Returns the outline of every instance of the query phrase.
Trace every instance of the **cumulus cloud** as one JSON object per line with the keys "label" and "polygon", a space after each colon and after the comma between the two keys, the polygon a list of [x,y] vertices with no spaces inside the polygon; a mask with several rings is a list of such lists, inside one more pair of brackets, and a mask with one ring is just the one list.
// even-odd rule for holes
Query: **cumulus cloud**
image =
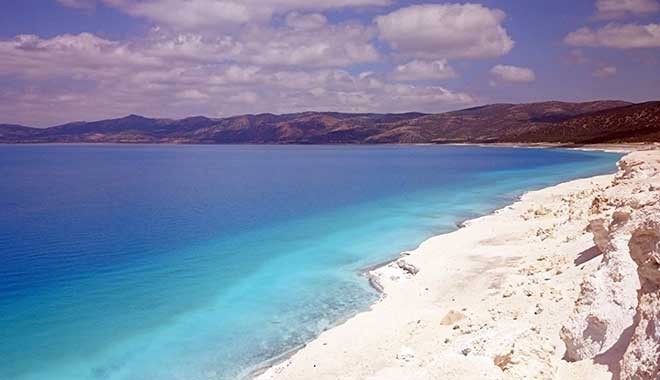
{"label": "cumulus cloud", "polygon": [[271,16],[271,10],[267,8],[251,7],[244,3],[229,1],[197,0],[182,1],[174,0],[159,0],[157,1],[122,1],[117,4],[121,9],[132,15],[146,18],[156,22],[184,29],[209,28],[213,27],[222,29],[229,26],[242,25],[252,22],[263,22],[269,20]]}
{"label": "cumulus cloud", "polygon": [[660,47],[660,24],[652,24],[643,25],[630,23],[632,24],[609,24],[601,28],[595,30],[588,27],[584,27],[565,36],[565,43],[574,46],[605,47],[622,49],[639,48],[651,48]]}
{"label": "cumulus cloud", "polygon": [[317,29],[322,27],[326,25],[328,21],[326,17],[322,14],[318,13],[302,14],[298,12],[290,12],[286,17],[285,21],[288,26],[294,29],[307,30]]}
{"label": "cumulus cloud", "polygon": [[43,39],[35,35],[19,35],[12,39],[0,40],[0,54],[3,58],[0,62],[0,74],[13,74],[33,78],[42,78],[61,75],[71,74],[77,79],[92,77],[96,78],[117,76],[123,68],[127,70],[138,68],[154,67],[163,63],[157,57],[150,57],[131,49],[129,45],[101,38],[89,33],[82,33],[77,35],[66,34],[47,39]]}
{"label": "cumulus cloud", "polygon": [[[243,33],[238,38],[238,42],[243,48],[238,59],[247,58],[250,62],[264,65],[273,64],[323,66],[346,66],[357,63],[373,62],[379,58],[379,53],[371,43],[372,35],[370,30],[358,24],[335,24],[303,32],[299,30],[283,29],[252,29]],[[264,38],[267,34],[268,38]]]}
{"label": "cumulus cloud", "polygon": [[202,92],[202,91],[195,89],[189,89],[187,90],[180,91],[175,94],[176,98],[184,100],[199,101],[201,101],[206,100],[210,98],[208,94]]}
{"label": "cumulus cloud", "polygon": [[[104,38],[90,33],[64,34],[48,38],[31,35],[21,35],[0,40],[0,75],[11,77],[11,84],[0,89],[0,114],[9,115],[11,121],[43,126],[78,119],[95,119],[120,116],[130,113],[172,118],[200,114],[213,117],[247,113],[270,112],[281,113],[307,110],[357,112],[400,112],[409,111],[436,112],[475,103],[472,94],[427,82],[457,76],[446,58],[483,58],[501,55],[511,49],[513,43],[502,26],[504,13],[477,5],[431,6],[432,14],[441,16],[440,20],[424,19],[417,31],[422,38],[418,45],[409,45],[415,31],[404,33],[402,41],[390,36],[391,26],[386,20],[367,25],[359,22],[333,22],[324,14],[328,9],[389,5],[391,0],[65,0],[57,0],[63,5],[75,8],[92,8],[100,3],[156,23],[144,37],[123,41]],[[400,56],[409,56],[390,73],[377,65],[356,75],[356,67],[392,58],[381,54],[376,45],[378,37],[389,43]],[[421,10],[408,6],[402,17],[409,26],[414,23],[406,12]],[[398,17],[394,11],[383,18]]]}
{"label": "cumulus cloud", "polygon": [[[90,74],[108,76],[116,74],[120,68],[129,68],[181,64],[226,64],[230,62],[266,66],[327,67],[349,66],[356,63],[371,62],[379,58],[378,52],[370,42],[370,33],[361,26],[352,24],[338,24],[316,29],[307,33],[286,28],[258,28],[247,30],[239,36],[208,37],[196,34],[161,34],[157,32],[145,41],[129,43],[108,40],[89,33],[74,35],[67,34],[45,39],[32,35],[19,35],[12,39],[0,40],[0,53],[4,57],[0,62],[0,73],[37,77],[75,71],[79,77]],[[265,34],[272,37],[268,39],[261,38]]]}
{"label": "cumulus cloud", "polygon": [[600,19],[612,19],[623,18],[632,15],[641,15],[653,13],[660,11],[660,3],[656,0],[597,0],[596,5],[597,10],[596,17]]}
{"label": "cumulus cloud", "polygon": [[240,93],[229,96],[228,101],[236,103],[250,104],[254,104],[259,100],[258,96],[255,92],[249,91],[243,91],[245,92],[240,92]]}
{"label": "cumulus cloud", "polygon": [[407,81],[426,80],[438,80],[456,77],[456,73],[452,67],[448,64],[447,60],[426,61],[418,60],[414,60],[404,64],[397,66],[393,73],[393,78],[397,80]]}
{"label": "cumulus cloud", "polygon": [[392,109],[400,112],[406,110],[410,110],[411,105],[416,105],[417,109],[433,109],[437,110],[438,105],[442,104],[447,105],[463,105],[475,102],[469,94],[453,92],[443,87],[437,86],[420,86],[400,84],[389,84],[384,87],[386,96],[397,105],[389,105]]}
{"label": "cumulus cloud", "polygon": [[375,22],[379,30],[379,36],[398,52],[423,59],[462,58],[489,58],[502,56],[510,51],[513,47],[514,43],[502,25],[506,15],[501,10],[491,9],[478,4],[434,4],[409,6],[376,18]]}
{"label": "cumulus cloud", "polygon": [[381,57],[372,42],[373,32],[358,24],[344,24],[318,25],[312,29],[302,29],[263,27],[251,27],[236,35],[225,35],[217,37],[194,33],[180,33],[174,34],[157,31],[150,36],[148,45],[143,48],[148,55],[170,59],[206,63],[228,61],[264,65],[335,67],[349,66],[353,64],[372,62]]}
{"label": "cumulus cloud", "polygon": [[606,66],[597,69],[592,72],[592,75],[595,77],[604,78],[613,76],[617,74],[617,68],[613,66]]}
{"label": "cumulus cloud", "polygon": [[[436,112],[473,104],[474,98],[466,93],[435,86],[389,83],[371,78],[360,78],[342,70],[278,71],[262,71],[255,83],[228,84],[218,85],[209,83],[208,79],[214,75],[213,68],[201,68],[196,70],[175,70],[142,75],[139,80],[132,75],[115,82],[107,82],[95,89],[80,91],[57,87],[49,87],[44,83],[31,83],[18,91],[0,93],[0,111],[24,123],[46,126],[78,119],[89,120],[121,116],[132,113],[175,118],[187,117],[193,114],[201,114],[213,117],[265,112],[284,113],[309,111],[364,112],[405,112],[409,111]],[[224,73],[220,72],[216,76],[222,77]]]}
{"label": "cumulus cloud", "polygon": [[251,51],[247,44],[221,39],[210,45],[199,36],[175,37],[171,45],[159,39],[129,43],[109,40],[87,33],[77,35],[64,35],[46,39],[30,35],[23,35],[0,41],[0,74],[12,76],[17,83],[0,91],[0,112],[11,116],[10,121],[41,125],[51,125],[73,119],[95,119],[135,113],[164,117],[183,117],[195,114],[214,116],[259,112],[296,112],[306,110],[365,112],[421,111],[432,112],[474,103],[470,94],[437,86],[391,83],[388,76],[371,73],[352,74],[345,69],[314,65],[259,64],[260,57],[233,53],[237,51]]}
{"label": "cumulus cloud", "polygon": [[513,83],[528,83],[532,82],[536,79],[534,71],[528,68],[514,66],[508,65],[495,65],[490,71],[491,76],[500,81],[508,82]]}
{"label": "cumulus cloud", "polygon": [[[293,10],[314,11],[338,8],[374,6],[382,6],[390,4],[390,0],[335,0],[331,1],[323,0],[96,0],[133,16],[144,18],[156,23],[179,29],[194,30],[204,29],[225,30],[253,23],[267,23],[276,14],[283,14]],[[95,0],[59,0],[62,4],[75,7],[79,3],[93,3]]]}

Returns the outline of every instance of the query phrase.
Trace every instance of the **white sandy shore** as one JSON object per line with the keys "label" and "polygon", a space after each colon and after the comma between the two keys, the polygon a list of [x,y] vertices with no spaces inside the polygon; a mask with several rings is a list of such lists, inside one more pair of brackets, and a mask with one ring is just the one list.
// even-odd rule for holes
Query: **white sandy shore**
{"label": "white sandy shore", "polygon": [[[586,228],[592,215],[590,209],[595,198],[612,185],[614,175],[605,175],[566,183],[525,194],[519,201],[490,215],[466,222],[464,227],[454,232],[429,239],[413,252],[403,254],[400,259],[371,272],[372,279],[383,288],[383,297],[371,309],[326,332],[287,359],[258,376],[259,380],[299,380],[492,379],[609,379],[613,377],[606,367],[589,360],[573,363],[562,360],[566,348],[560,337],[560,329],[573,311],[583,278],[596,270],[601,260],[592,235]],[[657,158],[660,152],[647,153]]]}

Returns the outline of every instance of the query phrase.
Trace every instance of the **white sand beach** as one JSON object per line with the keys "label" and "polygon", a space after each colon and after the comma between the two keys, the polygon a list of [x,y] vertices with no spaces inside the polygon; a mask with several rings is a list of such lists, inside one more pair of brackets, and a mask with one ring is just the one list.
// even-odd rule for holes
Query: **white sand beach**
{"label": "white sand beach", "polygon": [[658,326],[660,304],[654,281],[660,278],[657,255],[660,227],[660,150],[630,152],[622,161],[616,174],[577,180],[525,194],[519,201],[490,215],[466,222],[464,227],[454,232],[430,238],[414,251],[402,254],[400,259],[371,272],[372,280],[383,289],[382,299],[369,310],[324,333],[287,359],[258,376],[259,380],[283,380],[506,379],[657,379],[659,363],[656,337],[644,335],[649,326]]}

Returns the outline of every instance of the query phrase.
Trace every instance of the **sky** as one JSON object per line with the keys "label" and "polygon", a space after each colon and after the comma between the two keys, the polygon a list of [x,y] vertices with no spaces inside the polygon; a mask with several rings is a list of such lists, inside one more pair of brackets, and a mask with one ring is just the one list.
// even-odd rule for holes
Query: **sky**
{"label": "sky", "polygon": [[635,102],[660,99],[660,0],[486,0],[469,3],[399,0],[11,0],[0,2],[0,122],[42,127],[80,120],[89,121],[138,114],[151,117],[178,118],[199,115],[218,118],[241,114],[317,111],[366,112],[440,112],[492,103],[528,102],[549,100],[578,101],[617,99]]}

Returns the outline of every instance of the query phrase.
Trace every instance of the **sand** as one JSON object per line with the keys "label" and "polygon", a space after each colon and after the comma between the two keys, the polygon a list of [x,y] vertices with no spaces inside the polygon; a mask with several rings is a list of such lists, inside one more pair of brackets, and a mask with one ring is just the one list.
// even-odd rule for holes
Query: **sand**
{"label": "sand", "polygon": [[[525,194],[515,203],[486,216],[466,222],[460,230],[428,239],[412,252],[403,253],[399,259],[370,272],[371,281],[383,290],[382,298],[372,308],[327,331],[287,359],[258,376],[258,380],[337,380],[370,379],[375,380],[416,379],[579,379],[588,377],[592,380],[613,378],[607,367],[588,360],[571,363],[562,359],[566,350],[560,336],[561,327],[573,310],[584,278],[596,270],[601,260],[600,251],[594,246],[593,235],[587,231],[593,199],[613,183],[614,175],[604,175],[565,183]],[[660,150],[649,154],[660,155]]]}

